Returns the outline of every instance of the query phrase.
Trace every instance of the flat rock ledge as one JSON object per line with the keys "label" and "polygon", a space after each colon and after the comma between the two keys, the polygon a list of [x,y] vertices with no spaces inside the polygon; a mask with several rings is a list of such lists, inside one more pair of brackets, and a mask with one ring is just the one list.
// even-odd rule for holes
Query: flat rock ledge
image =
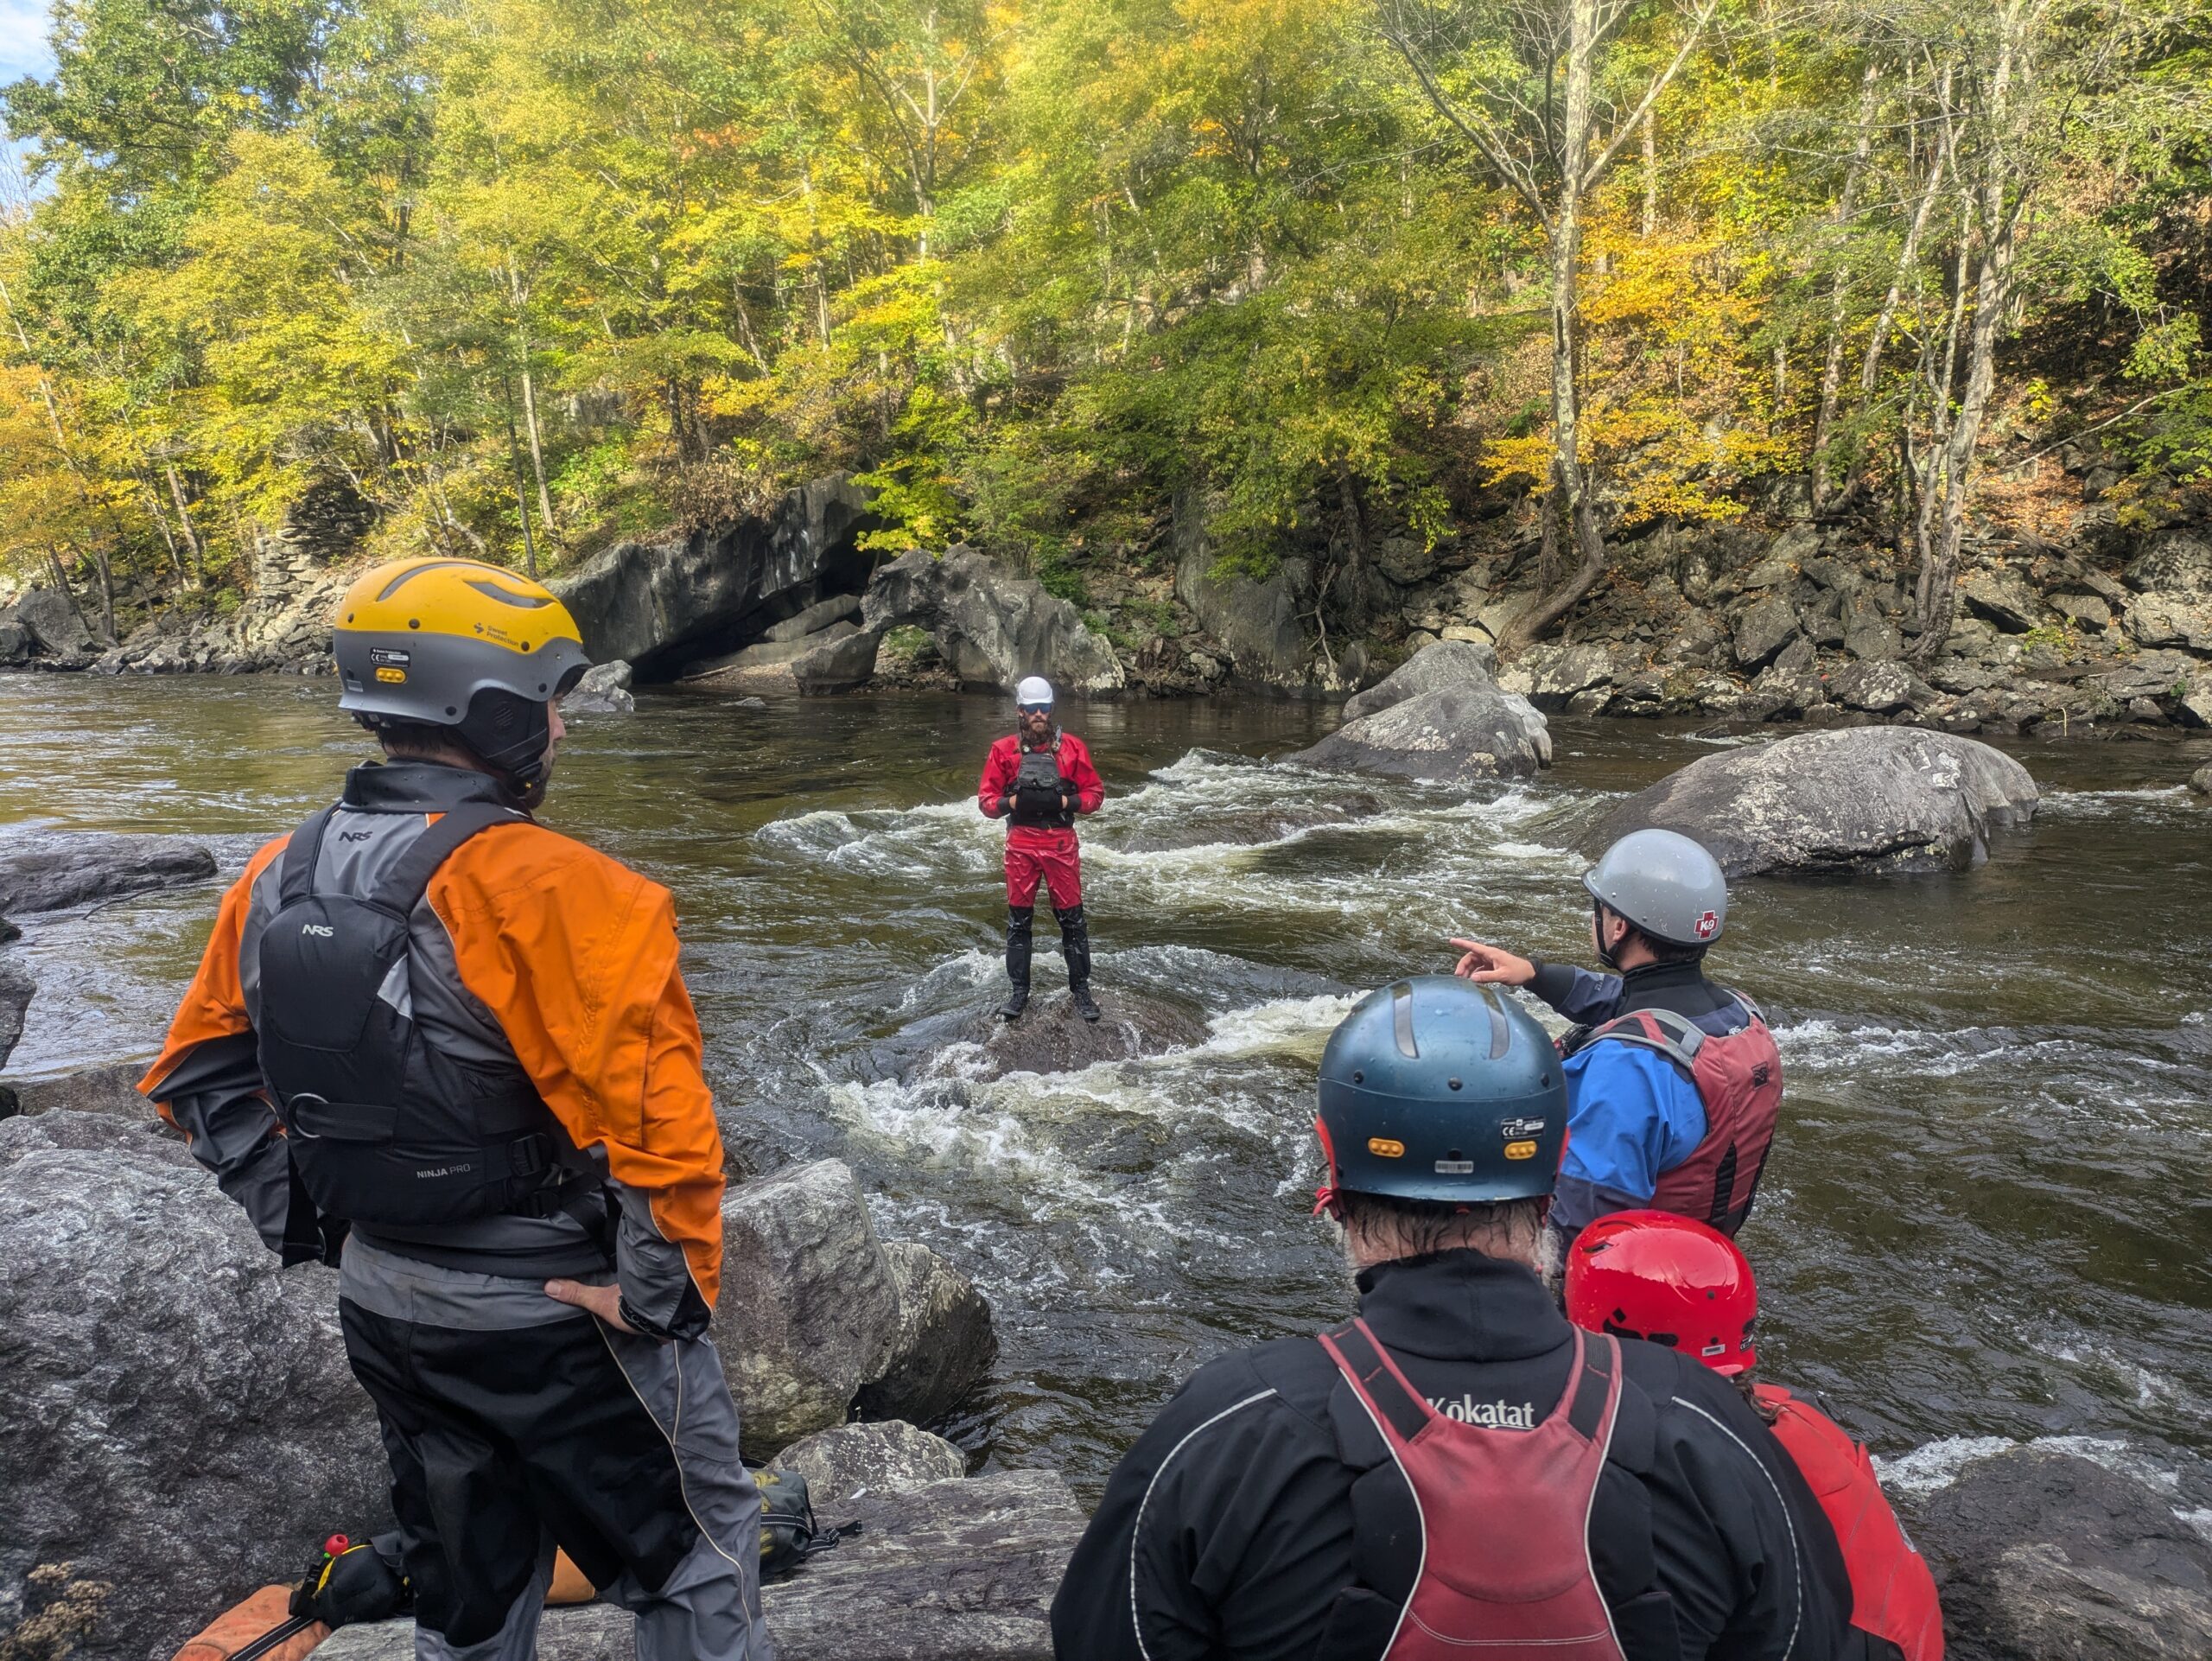
{"label": "flat rock ledge", "polygon": [[24,916],[202,882],[216,876],[218,864],[212,851],[198,843],[177,837],[26,830],[0,834],[0,915]]}
{"label": "flat rock ledge", "polygon": [[[1071,1491],[1055,1473],[1023,1471],[938,1481],[901,1492],[873,1492],[816,1508],[824,1524],[858,1520],[863,1530],[765,1590],[766,1617],[780,1661],[1046,1661],[1052,1656],[1049,1607],[1085,1519]],[[596,1605],[548,1611],[539,1629],[541,1661],[632,1661],[632,1616],[616,1607]],[[413,1661],[413,1623],[402,1621],[342,1630],[315,1651],[321,1661]]]}

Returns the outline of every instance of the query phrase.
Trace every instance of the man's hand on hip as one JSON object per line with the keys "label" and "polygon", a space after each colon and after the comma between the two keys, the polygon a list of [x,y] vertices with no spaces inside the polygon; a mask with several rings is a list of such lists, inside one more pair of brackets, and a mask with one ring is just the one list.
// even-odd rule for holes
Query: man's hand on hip
{"label": "man's hand on hip", "polygon": [[589,1311],[606,1324],[622,1333],[636,1335],[636,1330],[620,1316],[620,1289],[616,1285],[593,1286],[566,1279],[547,1281],[543,1289],[549,1298]]}
{"label": "man's hand on hip", "polygon": [[1464,950],[1453,973],[1475,983],[1500,983],[1514,986],[1526,985],[1533,977],[1536,969],[1532,962],[1498,947],[1468,939],[1454,938],[1448,944]]}

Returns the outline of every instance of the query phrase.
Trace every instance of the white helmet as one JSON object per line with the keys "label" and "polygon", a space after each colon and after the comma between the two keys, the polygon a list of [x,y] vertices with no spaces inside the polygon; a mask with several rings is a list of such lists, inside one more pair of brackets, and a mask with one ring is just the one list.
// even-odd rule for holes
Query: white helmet
{"label": "white helmet", "polygon": [[1016,700],[1018,707],[1027,708],[1040,705],[1049,708],[1054,704],[1054,691],[1049,682],[1041,677],[1033,676],[1021,679],[1016,690]]}

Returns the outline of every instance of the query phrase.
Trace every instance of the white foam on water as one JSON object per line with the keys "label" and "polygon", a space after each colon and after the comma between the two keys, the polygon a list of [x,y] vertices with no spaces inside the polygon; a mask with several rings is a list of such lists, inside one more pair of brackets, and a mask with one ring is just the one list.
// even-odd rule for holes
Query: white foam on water
{"label": "white foam on water", "polygon": [[[1891,1460],[1876,1456],[1872,1461],[1882,1486],[1890,1492],[1923,1497],[1951,1486],[1974,1463],[2022,1447],[2079,1457],[2142,1484],[2170,1501],[2182,1495],[2180,1475],[2131,1443],[2119,1438],[2080,1435],[2036,1437],[2026,1443],[2005,1436],[1950,1437],[1933,1441]],[[2212,1511],[2176,1509],[2175,1517],[2204,1532]]]}
{"label": "white foam on water", "polygon": [[2021,1444],[2004,1436],[1946,1437],[1924,1444],[1893,1459],[1875,1455],[1872,1462],[1882,1486],[1891,1492],[1925,1496],[1950,1486],[1970,1463],[2009,1451]]}
{"label": "white foam on water", "polygon": [[1344,1018],[1358,998],[1354,995],[1321,995],[1309,997],[1274,1000],[1224,1014],[1210,1019],[1211,1036],[1202,1048],[1211,1055],[1238,1057],[1282,1053],[1317,1060],[1329,1033]]}

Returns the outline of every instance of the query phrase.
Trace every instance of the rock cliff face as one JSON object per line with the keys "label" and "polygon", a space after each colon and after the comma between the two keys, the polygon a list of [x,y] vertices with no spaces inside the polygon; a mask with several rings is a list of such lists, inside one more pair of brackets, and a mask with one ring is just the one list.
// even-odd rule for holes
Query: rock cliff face
{"label": "rock cliff face", "polygon": [[1128,677],[1110,643],[1090,630],[1072,605],[963,545],[938,555],[921,550],[906,555],[878,572],[868,589],[863,616],[867,629],[878,636],[893,627],[920,627],[931,636],[941,656],[962,685],[1009,690],[1025,676],[1043,675],[1064,695],[1114,697],[1124,690]]}
{"label": "rock cliff face", "polygon": [[672,679],[689,665],[758,640],[766,629],[837,595],[855,595],[865,586],[873,560],[858,548],[858,538],[871,524],[867,496],[841,474],[791,491],[768,519],[743,521],[680,538],[617,544],[552,585],[575,617],[594,661],[627,660],[643,681]]}

